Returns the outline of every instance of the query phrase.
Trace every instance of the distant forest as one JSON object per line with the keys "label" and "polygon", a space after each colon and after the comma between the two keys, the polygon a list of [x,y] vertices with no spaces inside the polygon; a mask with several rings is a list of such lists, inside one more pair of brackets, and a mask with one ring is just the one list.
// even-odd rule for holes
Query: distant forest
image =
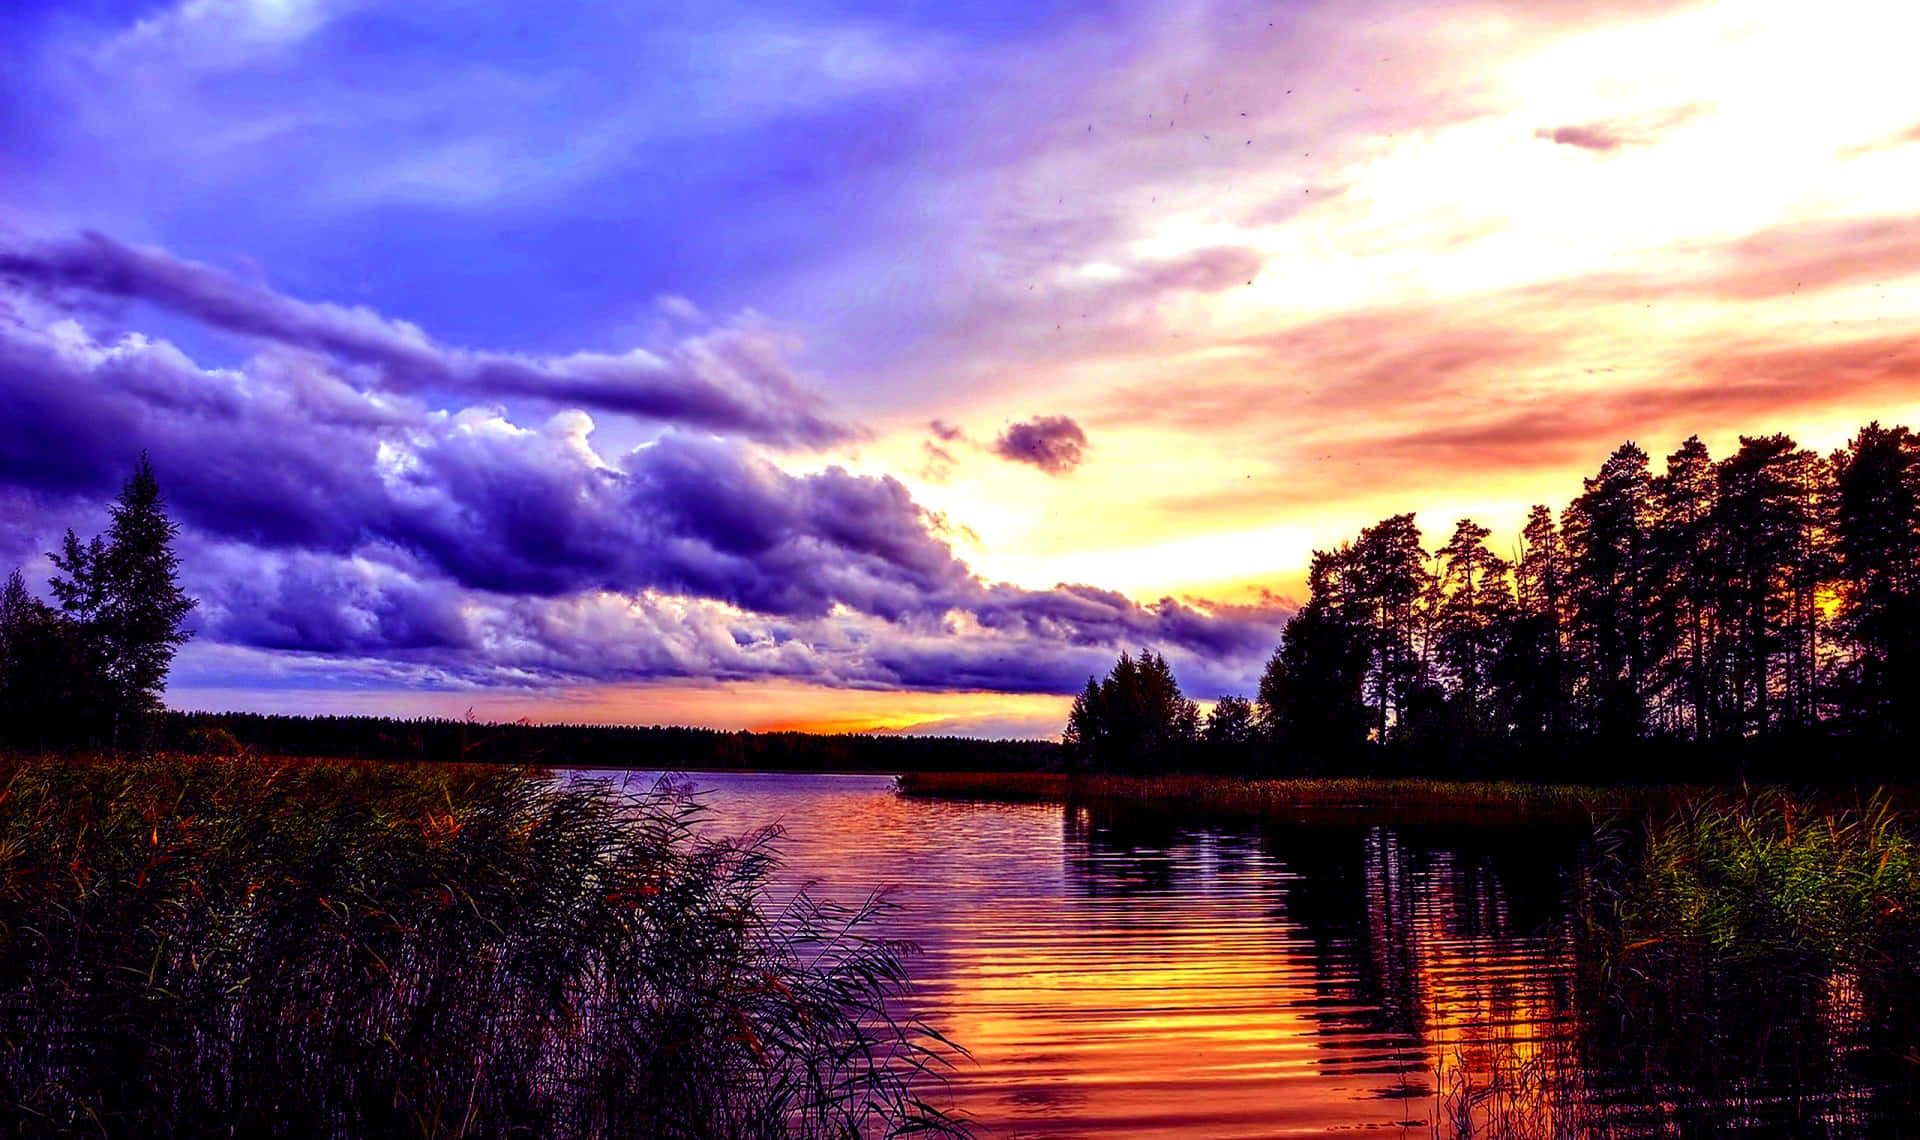
{"label": "distant forest", "polygon": [[1696,435],[1679,446],[1656,474],[1647,453],[1630,441],[1617,449],[1558,517],[1535,505],[1509,558],[1489,547],[1490,530],[1464,518],[1431,550],[1411,513],[1392,516],[1311,559],[1308,600],[1288,625],[1252,699],[1226,698],[1202,721],[1157,655],[1123,656],[1104,680],[1089,680],[1065,729],[1074,762],[1112,770],[1213,766],[1267,774],[1403,774],[1599,780],[1907,780],[1920,727],[1920,440],[1906,428],[1870,424],[1827,457],[1780,435],[1741,438],[1737,452],[1716,461]]}
{"label": "distant forest", "polygon": [[168,712],[159,718],[155,745],[168,751],[228,753],[240,749],[282,756],[502,763],[544,766],[679,770],[692,769],[783,771],[931,771],[1030,770],[1061,766],[1060,746],[1052,741],[989,741],[952,737],[728,731],[701,728],[579,725],[491,724],[446,719]]}

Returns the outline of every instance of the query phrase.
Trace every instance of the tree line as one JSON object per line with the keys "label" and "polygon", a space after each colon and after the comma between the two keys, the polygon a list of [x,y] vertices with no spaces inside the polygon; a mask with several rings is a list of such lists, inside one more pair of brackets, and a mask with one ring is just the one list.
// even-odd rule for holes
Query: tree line
{"label": "tree line", "polygon": [[1048,740],[983,740],[966,738],[844,733],[756,732],[677,726],[499,723],[452,719],[191,712],[163,713],[153,728],[154,746],[170,751],[227,754],[243,751],[291,757],[488,763],[562,768],[699,769],[755,771],[1024,771],[1061,766],[1060,745]]}
{"label": "tree line", "polygon": [[1495,552],[1488,528],[1464,518],[1431,550],[1412,513],[1393,516],[1310,558],[1307,600],[1285,628],[1252,701],[1227,697],[1202,721],[1160,658],[1125,656],[1077,699],[1064,737],[1079,763],[1113,769],[1178,766],[1303,774],[1386,773],[1610,779],[1904,777],[1901,749],[1920,737],[1920,436],[1872,422],[1829,456],[1801,447],[1785,434],[1741,438],[1734,454],[1716,460],[1696,435],[1678,446],[1657,473],[1647,453],[1630,441],[1618,447],[1561,513],[1535,505],[1510,554]]}
{"label": "tree line", "polygon": [[194,605],[178,582],[179,561],[172,544],[178,529],[168,516],[150,463],[144,453],[112,505],[107,531],[84,542],[70,528],[50,558],[56,571],[50,582],[53,605],[31,594],[17,568],[0,588],[0,742],[41,750],[82,747],[126,748],[143,746],[162,708],[161,693],[175,652],[190,636],[181,624]]}

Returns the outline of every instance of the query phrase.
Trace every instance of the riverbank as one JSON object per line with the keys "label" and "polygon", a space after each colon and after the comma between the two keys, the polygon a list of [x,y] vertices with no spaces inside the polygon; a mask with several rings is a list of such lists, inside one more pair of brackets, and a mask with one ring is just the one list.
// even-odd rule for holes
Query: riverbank
{"label": "riverbank", "polygon": [[1312,779],[1250,780],[1204,775],[1131,776],[988,772],[984,773],[907,773],[897,779],[902,796],[1014,803],[1052,802],[1109,808],[1151,810],[1202,819],[1256,819],[1308,823],[1475,825],[1557,824],[1589,826],[1608,817],[1670,810],[1681,804],[1713,795],[1712,790],[1685,786],[1608,787],[1500,782],[1465,782],[1407,779]]}

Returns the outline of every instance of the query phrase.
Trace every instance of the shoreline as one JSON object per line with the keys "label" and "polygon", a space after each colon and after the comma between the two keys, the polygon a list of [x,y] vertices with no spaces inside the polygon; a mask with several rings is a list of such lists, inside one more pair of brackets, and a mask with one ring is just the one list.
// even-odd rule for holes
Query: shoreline
{"label": "shoreline", "polygon": [[1690,785],[1606,786],[1429,780],[1403,778],[1242,780],[1228,776],[1180,775],[1133,776],[1050,773],[908,773],[898,777],[899,795],[910,798],[993,803],[1054,803],[1124,812],[1144,812],[1200,820],[1256,820],[1313,824],[1560,825],[1591,826],[1606,818],[1668,811],[1681,805],[1725,797],[1730,790]]}

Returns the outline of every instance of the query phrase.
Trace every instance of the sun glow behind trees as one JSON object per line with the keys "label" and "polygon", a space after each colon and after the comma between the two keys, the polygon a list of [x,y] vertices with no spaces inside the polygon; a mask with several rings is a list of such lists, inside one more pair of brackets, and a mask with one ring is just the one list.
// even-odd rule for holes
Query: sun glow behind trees
{"label": "sun glow behind trees", "polygon": [[[1314,552],[1307,602],[1289,625],[1260,685],[1256,718],[1269,770],[1320,772],[1400,767],[1445,777],[1505,772],[1563,779],[1565,760],[1602,765],[1592,777],[1647,776],[1644,756],[1621,752],[1636,740],[1689,749],[1696,762],[1731,748],[1775,762],[1779,744],[1845,737],[1875,745],[1849,769],[1884,774],[1886,745],[1920,729],[1912,711],[1920,660],[1920,443],[1907,429],[1873,423],[1828,457],[1780,435],[1742,437],[1738,451],[1716,462],[1697,436],[1679,445],[1657,475],[1646,452],[1631,441],[1618,447],[1560,515],[1535,506],[1512,562],[1492,552],[1487,528],[1462,518],[1444,544],[1430,553],[1413,514],[1393,515],[1335,549]],[[1089,683],[1068,726],[1067,744],[1095,763],[1121,768],[1209,763],[1194,716],[1178,717],[1179,687],[1149,653],[1137,664],[1124,656],[1104,684]],[[1102,711],[1137,706],[1155,727],[1113,747],[1098,728],[1130,719]],[[1134,689],[1167,697],[1125,701]]]}

